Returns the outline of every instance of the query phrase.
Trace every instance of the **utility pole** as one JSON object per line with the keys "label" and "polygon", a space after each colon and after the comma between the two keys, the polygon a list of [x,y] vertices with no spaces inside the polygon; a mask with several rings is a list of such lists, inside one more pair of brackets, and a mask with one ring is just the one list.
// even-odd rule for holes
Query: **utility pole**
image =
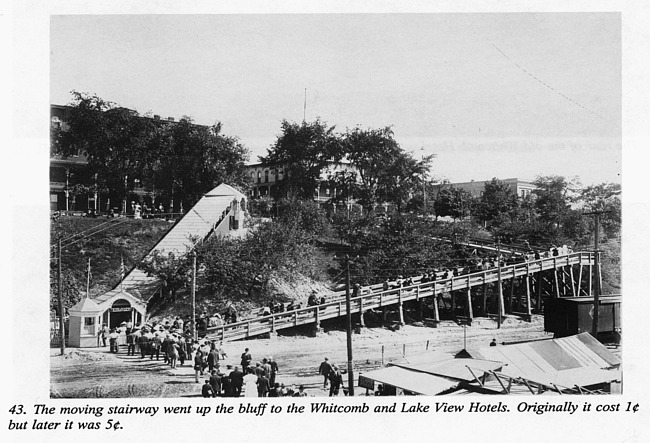
{"label": "utility pole", "polygon": [[500,237],[497,237],[497,262],[498,284],[498,306],[497,325],[499,330],[501,328],[502,318],[502,311],[503,301],[502,299],[503,295],[502,290],[501,267],[501,262],[500,241]]}
{"label": "utility pole", "polygon": [[58,280],[57,284],[58,288],[58,299],[59,321],[61,344],[61,355],[65,355],[65,334],[64,311],[63,305],[62,284],[62,271],[61,252],[62,248],[61,243],[61,239],[59,236],[58,243]]}
{"label": "utility pole", "polygon": [[348,387],[350,396],[354,396],[353,360],[352,347],[352,331],[351,308],[350,283],[350,279],[349,256],[346,254],[345,260],[346,264],[346,322],[347,344],[348,375]]}
{"label": "utility pole", "polygon": [[[594,241],[594,255],[596,275],[595,289],[593,303],[592,337],[597,338],[599,327],[599,313],[600,297],[602,289],[601,286],[601,268],[600,261],[599,238],[599,227],[600,215],[611,212],[612,211],[593,211],[588,213],[584,213],[584,215],[593,215],[595,224]],[[593,279],[593,276],[589,277]]]}
{"label": "utility pole", "polygon": [[193,340],[196,341],[198,340],[196,324],[196,299],[195,295],[196,287],[196,266],[197,268],[196,261],[197,259],[195,251],[192,251],[192,257],[193,261],[192,274],[191,300],[192,306],[192,332]]}
{"label": "utility pole", "polygon": [[91,260],[89,256],[88,261],[87,277],[86,294],[86,298],[89,298],[89,289],[90,281],[91,269],[90,264]]}

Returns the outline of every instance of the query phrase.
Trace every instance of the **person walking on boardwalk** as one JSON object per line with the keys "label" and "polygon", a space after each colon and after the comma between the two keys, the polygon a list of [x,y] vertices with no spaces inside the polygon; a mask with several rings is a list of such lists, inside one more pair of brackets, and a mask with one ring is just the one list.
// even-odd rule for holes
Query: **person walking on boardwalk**
{"label": "person walking on boardwalk", "polygon": [[325,357],[323,362],[320,364],[319,369],[319,374],[323,376],[324,377],[324,381],[323,388],[326,389],[328,384],[329,376],[332,371],[332,366],[329,362],[327,357]]}

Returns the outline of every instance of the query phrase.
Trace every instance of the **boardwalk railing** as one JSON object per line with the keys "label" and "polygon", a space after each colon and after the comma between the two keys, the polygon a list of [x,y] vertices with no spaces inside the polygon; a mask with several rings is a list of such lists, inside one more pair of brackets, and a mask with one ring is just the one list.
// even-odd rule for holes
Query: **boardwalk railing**
{"label": "boardwalk railing", "polygon": [[[381,284],[370,286],[371,292],[351,298],[351,313],[361,313],[370,309],[381,308],[427,297],[497,282],[550,270],[576,265],[595,265],[594,254],[590,252],[577,252],[571,254],[541,259],[468,274],[384,291]],[[262,316],[220,326],[207,328],[207,336],[211,339],[230,341],[243,339],[287,328],[313,323],[319,325],[321,321],[346,315],[345,290],[334,293],[334,300],[315,306],[310,306],[294,310]]]}

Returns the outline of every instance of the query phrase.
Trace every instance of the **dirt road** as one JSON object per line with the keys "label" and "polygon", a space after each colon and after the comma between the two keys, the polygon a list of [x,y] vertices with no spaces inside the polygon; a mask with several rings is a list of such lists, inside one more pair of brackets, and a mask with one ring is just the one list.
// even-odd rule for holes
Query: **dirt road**
{"label": "dirt road", "polygon": [[[126,349],[121,347],[119,355],[110,354],[107,347],[85,350],[69,349],[65,356],[58,355],[58,349],[51,349],[51,396],[69,398],[196,397],[201,395],[201,383],[196,383],[190,361],[173,370],[160,361],[126,355]],[[543,317],[535,315],[530,323],[512,317],[505,320],[501,329],[497,329],[496,322],[488,319],[476,319],[471,327],[464,328],[451,321],[444,321],[436,328],[407,325],[396,331],[383,327],[365,328],[353,336],[353,359],[355,363],[355,379],[359,372],[378,367],[389,361],[408,362],[409,358],[434,351],[451,355],[463,349],[465,334],[468,349],[487,346],[494,337],[499,342],[512,342],[548,338],[552,336],[543,332]],[[320,334],[316,337],[294,336],[278,336],[273,338],[224,343],[228,357],[223,364],[239,365],[239,358],[245,347],[249,348],[255,362],[271,355],[279,364],[278,382],[288,385],[304,385],[309,396],[324,396],[328,393],[321,389],[322,378],[317,373],[318,366],[326,355],[331,362],[345,367],[347,359],[346,335],[344,330],[332,330]]]}

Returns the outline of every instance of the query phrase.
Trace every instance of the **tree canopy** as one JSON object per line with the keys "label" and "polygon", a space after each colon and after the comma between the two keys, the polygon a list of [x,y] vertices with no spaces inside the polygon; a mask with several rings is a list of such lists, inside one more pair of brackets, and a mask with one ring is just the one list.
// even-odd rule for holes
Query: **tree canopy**
{"label": "tree canopy", "polygon": [[342,155],[340,142],[334,131],[334,127],[318,119],[312,123],[304,121],[300,124],[283,120],[281,124],[281,132],[276,141],[267,151],[267,156],[259,158],[263,164],[280,170],[283,174],[279,184],[280,194],[284,196],[293,195],[302,199],[312,199],[324,169],[333,162],[339,161]]}
{"label": "tree canopy", "polygon": [[210,127],[194,124],[190,117],[185,117],[178,122],[160,121],[104,100],[97,96],[73,91],[73,98],[64,127],[52,130],[52,153],[66,157],[82,154],[88,161],[86,182],[94,176],[100,189],[106,189],[111,197],[118,201],[125,200],[137,185],[141,185],[155,196],[162,196],[168,201],[174,201],[177,210],[181,204],[187,209],[205,193],[224,181],[243,188],[248,184],[244,162],[248,157],[248,152],[235,137],[222,135],[220,123]]}

